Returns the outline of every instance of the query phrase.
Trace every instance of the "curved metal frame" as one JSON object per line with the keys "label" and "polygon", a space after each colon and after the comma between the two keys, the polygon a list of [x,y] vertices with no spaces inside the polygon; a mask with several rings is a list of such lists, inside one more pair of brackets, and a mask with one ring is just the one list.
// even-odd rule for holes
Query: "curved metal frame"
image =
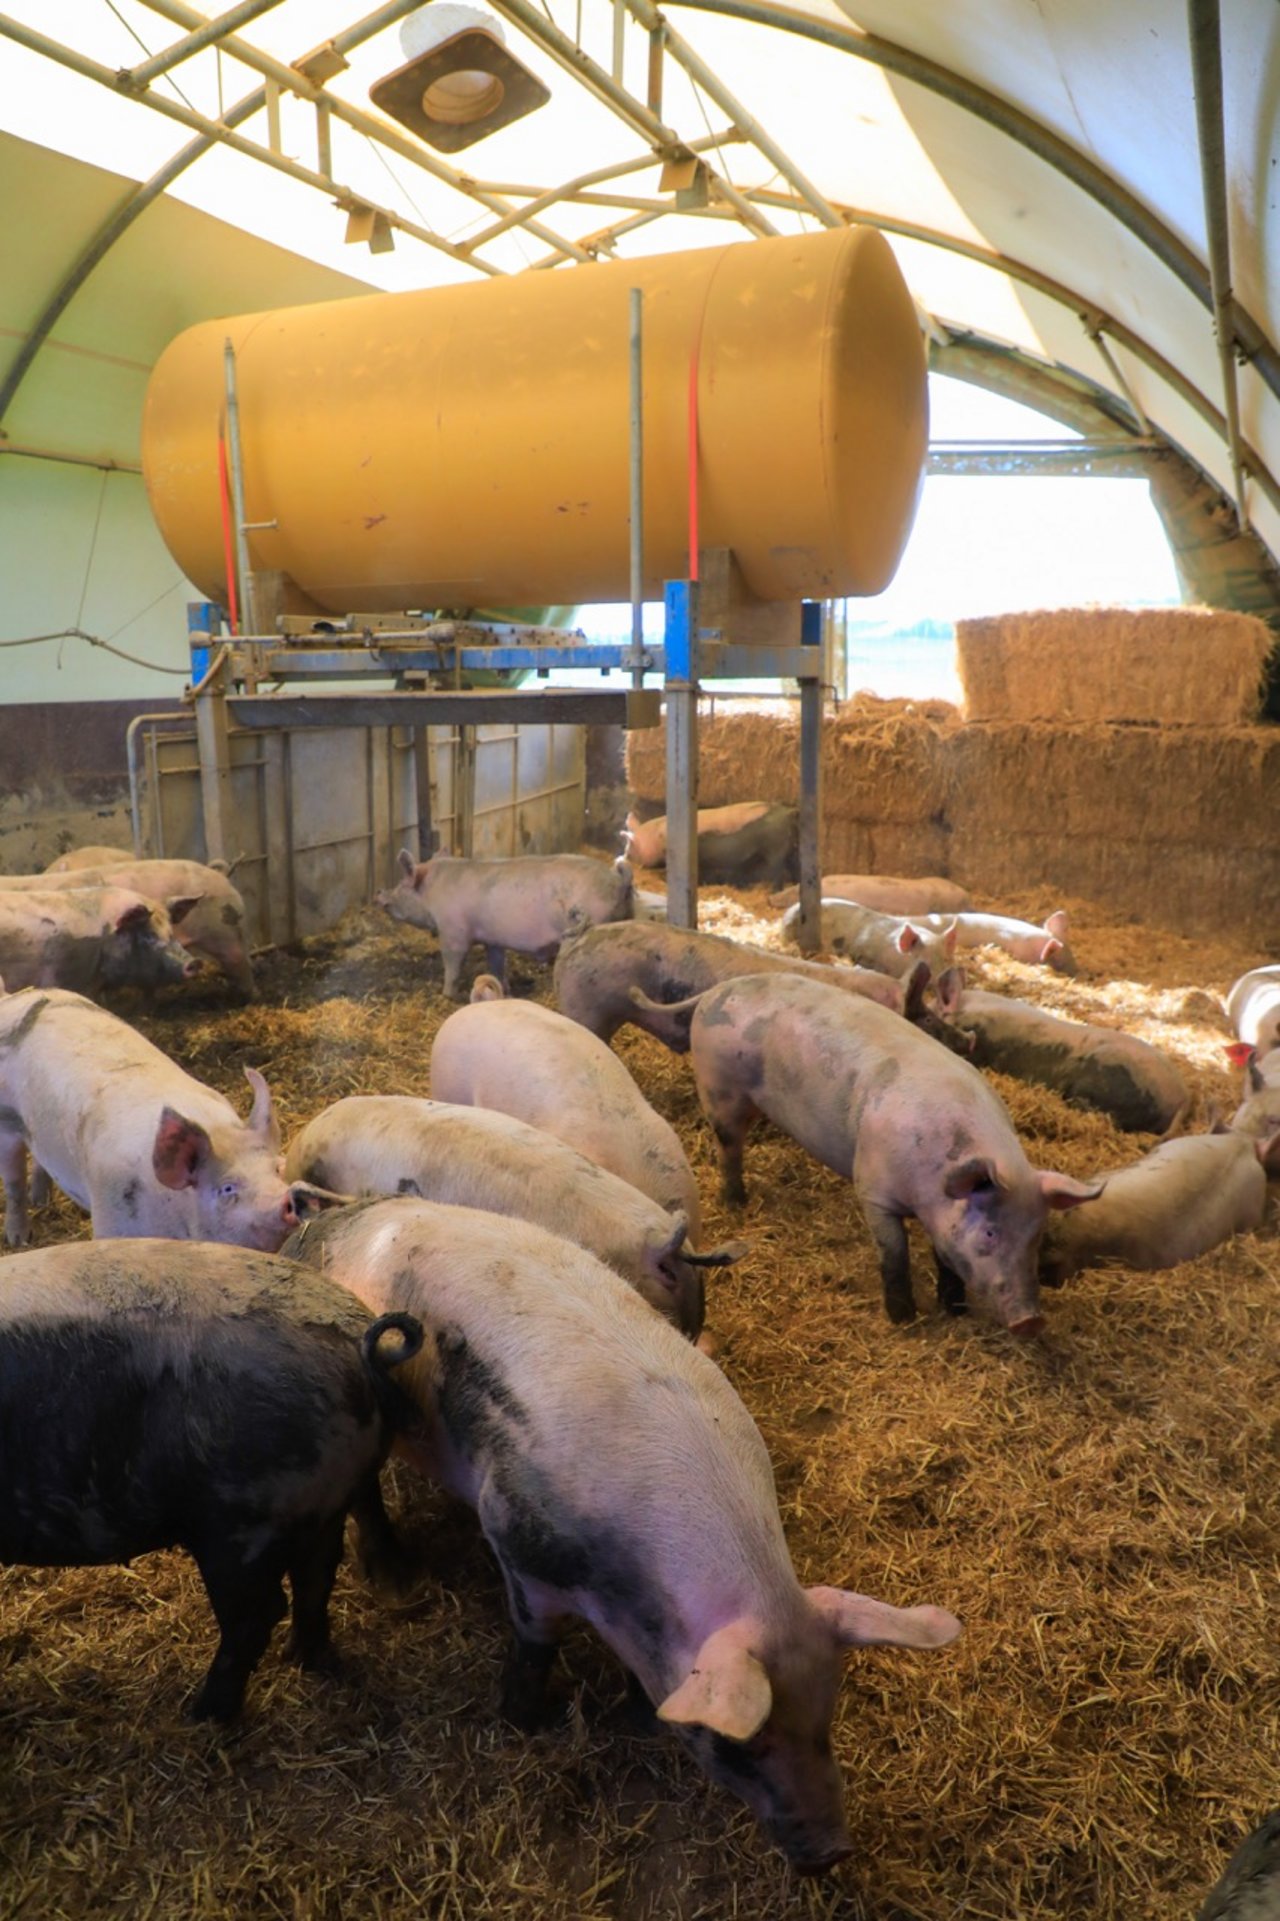
{"label": "curved metal frame", "polygon": [[[0,418],[62,313],[114,243],[179,175],[219,141],[347,204],[356,197],[324,171],[312,170],[234,132],[265,105],[271,85],[287,90],[414,163],[497,217],[471,240],[453,241],[386,208],[389,224],[483,273],[502,272],[480,250],[515,227],[545,241],[551,250],[541,267],[596,258],[626,232],[671,212],[666,200],[596,191],[663,158],[703,155],[740,140],[763,154],[790,190],[740,189],[721,170],[708,169],[712,198],[703,218],[736,219],[757,235],[777,232],[765,209],[783,209],[828,226],[858,220],[977,261],[1081,313],[1085,329],[1123,391],[1123,375],[1108,351],[1104,334],[1156,374],[1222,438],[1232,463],[1240,518],[1246,473],[1280,512],[1280,487],[1259,455],[1239,437],[1233,360],[1237,350],[1249,360],[1272,393],[1280,397],[1280,352],[1230,293],[1220,206],[1221,97],[1215,90],[1217,0],[1188,0],[1188,25],[1197,95],[1211,261],[1210,271],[1158,217],[1084,154],[1020,109],[942,64],[858,28],[814,19],[770,0],[674,0],[693,11],[726,15],[812,40],[927,88],[1017,142],[1087,194],[1140,241],[1216,319],[1224,385],[1222,412],[1142,337],[1062,283],[1006,256],[907,220],[836,205],[824,197],[649,0],[618,0],[727,118],[728,128],[689,142],[587,55],[530,0],[490,0],[492,4],[622,120],[649,150],[632,161],[589,172],[551,189],[491,184],[458,172],[376,116],[362,112],[308,77],[306,58],[290,67],[241,40],[233,24],[264,8],[244,4],[212,22],[184,0],[145,0],[151,10],[189,30],[179,47],[125,74],[115,74],[45,36],[0,16],[1,33],[196,130],[197,136],[114,212],[74,263],[40,315],[0,386]],[[266,82],[215,122],[133,83],[206,45],[216,45],[260,73]],[[625,216],[583,241],[565,239],[536,218],[548,207],[572,203],[611,206]],[[331,42],[336,53],[350,50],[413,9],[421,0],[392,0]]]}

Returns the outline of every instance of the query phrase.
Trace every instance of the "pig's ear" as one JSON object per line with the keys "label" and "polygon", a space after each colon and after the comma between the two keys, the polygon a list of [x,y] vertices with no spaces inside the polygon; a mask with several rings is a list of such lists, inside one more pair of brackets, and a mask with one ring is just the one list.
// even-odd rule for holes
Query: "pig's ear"
{"label": "pig's ear", "polygon": [[1039,962],[1046,963],[1051,961],[1053,956],[1063,950],[1064,943],[1056,937],[1048,938],[1043,944],[1039,954]]}
{"label": "pig's ear", "polygon": [[117,920],[114,931],[118,934],[126,934],[140,932],[152,925],[152,904],[145,901],[138,901],[122,913]]}
{"label": "pig's ear", "polygon": [[414,874],[417,863],[409,849],[401,848],[398,853],[397,858],[398,867],[406,878],[411,878]]}
{"label": "pig's ear", "polygon": [[731,1623],[712,1634],[699,1649],[691,1672],[656,1709],[658,1719],[679,1726],[702,1726],[729,1739],[745,1743],[764,1726],[772,1709],[772,1689],[765,1667],[746,1645],[746,1624]]}
{"label": "pig's ear", "polygon": [[726,1267],[735,1264],[743,1258],[749,1250],[747,1244],[741,1241],[731,1241],[718,1248],[704,1252],[696,1252],[685,1246],[681,1251],[682,1258],[693,1266],[714,1267]]}
{"label": "pig's ear", "polygon": [[272,1098],[268,1085],[261,1073],[254,1067],[245,1067],[244,1073],[253,1091],[253,1102],[248,1124],[251,1129],[265,1138],[269,1145],[279,1145],[279,1128],[274,1116]]}
{"label": "pig's ear", "polygon": [[1060,1173],[1036,1169],[1036,1179],[1049,1208],[1056,1211],[1067,1210],[1096,1199],[1101,1195],[1105,1186],[1105,1181],[1084,1182]]}
{"label": "pig's ear", "polygon": [[182,923],[202,900],[202,895],[169,898],[165,903],[172,925],[176,927]]}
{"label": "pig's ear", "polygon": [[954,957],[958,942],[958,922],[953,918],[950,925],[944,932],[942,938],[943,949],[949,960]]}
{"label": "pig's ear", "polygon": [[1224,1046],[1224,1052],[1229,1062],[1236,1067],[1245,1067],[1250,1065],[1255,1057],[1256,1049],[1252,1044],[1239,1040]]}
{"label": "pig's ear", "polygon": [[1256,1140],[1255,1146],[1258,1162],[1269,1176],[1280,1175],[1280,1130],[1267,1138]]}
{"label": "pig's ear", "polygon": [[841,1645],[893,1645],[923,1648],[946,1646],[962,1632],[962,1622],[946,1610],[928,1605],[901,1609],[859,1594],[831,1587],[820,1586],[805,1589],[806,1598]]}
{"label": "pig's ear", "polygon": [[688,1220],[683,1211],[672,1215],[672,1230],[666,1242],[650,1241],[646,1248],[646,1259],[655,1277],[667,1287],[674,1290],[678,1284],[677,1276],[671,1272],[668,1263],[683,1252],[688,1233]]}
{"label": "pig's ear", "polygon": [[900,952],[908,953],[921,944],[919,935],[909,923],[903,923],[897,934],[895,943]]}
{"label": "pig's ear", "polygon": [[960,1163],[949,1171],[944,1182],[944,1193],[948,1199],[963,1199],[984,1191],[993,1191],[1001,1186],[995,1166],[990,1160],[980,1157],[973,1157]]}
{"label": "pig's ear", "polygon": [[904,982],[904,1018],[916,1022],[925,1011],[925,994],[930,982],[931,974],[928,962],[922,959],[917,961]]}
{"label": "pig's ear", "polygon": [[945,969],[935,984],[935,992],[939,1013],[949,1018],[959,1011],[965,984],[965,975],[962,966],[953,965]]}
{"label": "pig's ear", "polygon": [[157,1178],[167,1189],[180,1190],[195,1185],[201,1168],[211,1152],[210,1138],[204,1128],[167,1106],[162,1111],[154,1142],[152,1164]]}
{"label": "pig's ear", "polygon": [[1067,913],[1063,910],[1058,910],[1049,915],[1044,925],[1047,932],[1065,944],[1068,937],[1069,930]]}

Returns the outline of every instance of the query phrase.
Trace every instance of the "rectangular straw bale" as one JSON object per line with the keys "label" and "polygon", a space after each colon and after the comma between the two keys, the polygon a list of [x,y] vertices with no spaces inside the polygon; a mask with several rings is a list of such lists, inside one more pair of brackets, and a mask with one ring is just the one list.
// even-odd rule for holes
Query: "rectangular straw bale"
{"label": "rectangular straw bale", "polygon": [[957,621],[955,646],[967,720],[1121,721],[1228,727],[1248,724],[1259,718],[1266,662],[1276,638],[1264,622],[1253,615],[1199,607],[1152,609],[1102,607],[1018,612]]}
{"label": "rectangular straw bale", "polygon": [[[1280,853],[1273,825],[1280,811],[1280,728],[1161,727],[1112,724],[964,724],[946,703],[889,702],[863,696],[823,722],[822,870],[946,875],[966,885],[984,906],[1036,887],[1056,896],[1093,898],[1159,926],[1208,931],[1229,925],[1280,955]],[[798,719],[794,709],[764,713],[720,708],[701,723],[701,806],[747,799],[794,802],[799,758]],[[661,728],[628,736],[628,771],[633,793],[660,810],[664,804],[664,736]]]}

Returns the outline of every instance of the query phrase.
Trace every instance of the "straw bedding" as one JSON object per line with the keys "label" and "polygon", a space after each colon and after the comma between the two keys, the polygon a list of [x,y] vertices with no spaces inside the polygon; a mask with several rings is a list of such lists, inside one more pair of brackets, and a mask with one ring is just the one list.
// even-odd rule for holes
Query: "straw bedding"
{"label": "straw bedding", "polygon": [[[966,1633],[934,1655],[874,1649],[849,1656],[834,1735],[857,1853],[833,1878],[801,1884],[767,1847],[743,1806],[705,1781],[672,1738],[634,1730],[613,1659],[585,1629],[573,1632],[561,1672],[564,1724],[530,1739],[505,1728],[494,1709],[507,1626],[500,1583],[471,1515],[395,1467],[393,1493],[425,1567],[416,1593],[389,1605],[342,1567],[332,1613],[346,1672],[336,1681],[303,1676],[282,1661],[282,1629],[252,1684],[244,1720],[227,1735],[182,1718],[213,1645],[213,1627],[191,1563],[162,1553],[124,1570],[0,1570],[0,1914],[36,1921],[73,1916],[292,1921],[465,1917],[465,1921],[933,1921],[1189,1917],[1240,1835],[1280,1799],[1280,1676],[1274,1631],[1280,1506],[1275,1444],[1280,1393],[1280,1257],[1272,1226],[1168,1274],[1087,1273],[1047,1300],[1047,1335],[1025,1345],[978,1321],[949,1321],[928,1301],[926,1249],[914,1228],[920,1320],[900,1331],[884,1319],[872,1251],[844,1184],[765,1128],[748,1143],[745,1217],[723,1211],[687,1063],[630,1030],[618,1050],[690,1148],[714,1239],[742,1232],[750,1258],[710,1284],[722,1364],[759,1423],[775,1463],[784,1522],[800,1578],[955,1609]],[[361,914],[336,933],[262,962],[265,1002],[243,1010],[186,989],[136,1018],[156,1041],[246,1108],[245,1063],[267,1072],[287,1132],[340,1094],[427,1090],[431,1035],[447,1013],[433,941]],[[1198,1109],[1234,1099],[1215,998],[1260,952],[1129,924],[1076,902],[1077,980],[993,958],[981,975],[1066,1014],[1122,1023],[1173,1052],[1196,1087]],[[1025,1084],[998,1082],[1034,1160],[1079,1174],[1134,1158],[1147,1146]],[[762,894],[704,896],[704,926],[771,941]],[[38,1242],[85,1232],[69,1203],[39,1218]],[[547,998],[549,970],[516,959],[515,990]],[[1040,918],[1057,900],[1027,896],[998,904]]]}

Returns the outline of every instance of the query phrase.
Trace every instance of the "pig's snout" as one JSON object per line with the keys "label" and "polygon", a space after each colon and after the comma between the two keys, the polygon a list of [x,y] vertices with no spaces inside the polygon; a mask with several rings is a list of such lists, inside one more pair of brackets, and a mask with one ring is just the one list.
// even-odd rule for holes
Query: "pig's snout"
{"label": "pig's snout", "polygon": [[791,1864],[795,1873],[806,1878],[816,1878],[830,1872],[841,1862],[850,1857],[853,1851],[852,1846],[846,1846],[818,1858],[810,1859],[794,1859]]}
{"label": "pig's snout", "polygon": [[1020,1339],[1026,1339],[1036,1336],[1043,1330],[1044,1322],[1044,1316],[1038,1313],[1009,1324],[1009,1332]]}
{"label": "pig's snout", "polygon": [[798,1875],[807,1878],[816,1878],[828,1873],[853,1853],[852,1842],[846,1831],[842,1836],[832,1838],[824,1845],[806,1845],[797,1838],[782,1842],[784,1852],[793,1871]]}
{"label": "pig's snout", "polygon": [[181,968],[182,978],[188,980],[204,974],[205,970],[203,964],[198,958],[189,957],[184,960]]}

